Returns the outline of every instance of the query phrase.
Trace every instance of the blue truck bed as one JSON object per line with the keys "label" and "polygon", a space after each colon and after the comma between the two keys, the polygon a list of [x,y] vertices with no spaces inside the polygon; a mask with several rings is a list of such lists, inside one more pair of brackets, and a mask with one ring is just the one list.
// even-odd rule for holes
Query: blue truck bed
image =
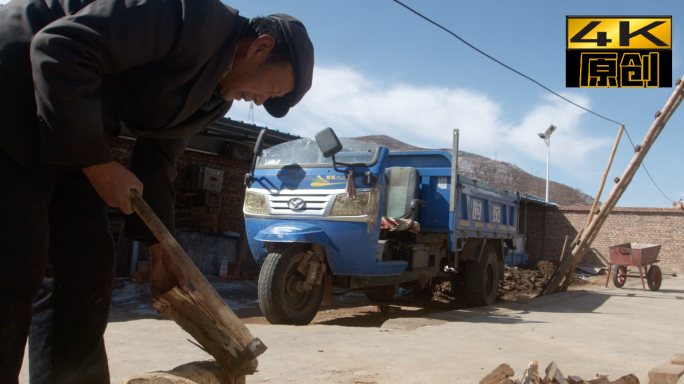
{"label": "blue truck bed", "polygon": [[456,199],[453,212],[449,211],[450,201],[452,156],[444,151],[404,151],[389,153],[388,167],[413,167],[417,169],[421,178],[420,188],[421,192],[421,199],[427,202],[430,209],[421,209],[419,220],[422,232],[441,232],[450,234],[450,251],[459,251],[456,239],[469,237],[511,239],[516,238],[519,211],[518,206],[519,195],[458,175],[458,187],[454,195]]}

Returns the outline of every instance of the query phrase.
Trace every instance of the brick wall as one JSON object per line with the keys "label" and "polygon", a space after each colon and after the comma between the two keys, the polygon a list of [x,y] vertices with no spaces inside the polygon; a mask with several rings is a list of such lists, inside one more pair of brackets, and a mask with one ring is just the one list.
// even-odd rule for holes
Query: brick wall
{"label": "brick wall", "polygon": [[[244,182],[244,175],[249,172],[251,161],[240,160],[224,155],[215,155],[187,150],[178,161],[176,167],[178,175],[174,184],[178,193],[176,212],[176,218],[211,213],[218,215],[218,221],[214,227],[214,231],[220,233],[231,231],[240,233],[244,226],[244,218],[242,210],[245,189]],[[193,193],[187,189],[191,184],[192,167],[206,164],[224,171],[221,208],[216,208],[201,206],[190,206],[188,197],[180,196],[184,193]],[[129,139],[117,138],[107,141],[115,159],[123,165],[128,166],[130,155],[134,141]],[[196,226],[195,230],[207,230],[207,227]]]}
{"label": "brick wall", "polygon": [[[662,270],[684,273],[684,210],[673,208],[614,208],[592,245],[603,257],[608,258],[608,247],[628,242],[637,243],[662,244],[658,264]],[[545,260],[558,261],[561,253],[565,236],[569,234],[569,242],[573,241],[577,234],[586,224],[590,207],[547,207],[546,230]],[[540,260],[542,256],[542,248],[544,208],[536,204],[527,204],[527,234],[526,251],[532,260]],[[579,265],[598,267],[605,265],[592,249],[584,257]],[[521,210],[521,234],[524,229],[524,221],[525,209],[524,204]]]}

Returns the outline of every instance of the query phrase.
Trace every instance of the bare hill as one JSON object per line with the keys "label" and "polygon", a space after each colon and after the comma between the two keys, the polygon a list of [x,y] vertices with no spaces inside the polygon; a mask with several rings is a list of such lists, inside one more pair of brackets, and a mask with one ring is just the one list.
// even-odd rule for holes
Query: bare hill
{"label": "bare hill", "polygon": [[[459,173],[465,176],[508,191],[526,193],[542,197],[546,194],[545,179],[534,176],[516,166],[506,162],[497,161],[478,155],[459,150]],[[594,198],[576,189],[563,184],[550,181],[550,200],[560,205],[593,205]],[[355,139],[387,147],[391,151],[414,151],[427,149],[414,146],[384,135],[373,135],[354,138]],[[451,154],[452,149],[440,149]]]}

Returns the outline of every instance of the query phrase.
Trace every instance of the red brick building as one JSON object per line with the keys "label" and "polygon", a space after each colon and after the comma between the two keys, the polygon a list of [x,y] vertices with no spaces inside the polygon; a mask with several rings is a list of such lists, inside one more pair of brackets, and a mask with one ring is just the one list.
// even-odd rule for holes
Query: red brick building
{"label": "red brick building", "polygon": [[[590,250],[584,257],[579,266],[600,267],[604,265],[597,252],[608,259],[608,247],[624,243],[662,244],[659,256],[662,271],[684,273],[684,210],[677,208],[628,208],[616,207],[607,219],[592,245],[595,250]],[[580,230],[585,227],[590,208],[585,206],[544,206],[540,204],[527,203],[527,229],[526,252],[532,260],[558,261],[561,253],[566,234],[571,242]],[[525,205],[521,209],[521,233],[524,233],[524,221]],[[544,212],[546,208],[546,232],[544,237]]]}

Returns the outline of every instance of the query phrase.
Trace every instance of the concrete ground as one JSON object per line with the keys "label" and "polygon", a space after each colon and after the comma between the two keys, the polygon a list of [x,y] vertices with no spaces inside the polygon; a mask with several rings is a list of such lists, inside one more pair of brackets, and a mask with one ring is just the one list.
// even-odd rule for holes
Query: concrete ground
{"label": "concrete ground", "polygon": [[[476,383],[501,363],[510,363],[519,379],[530,360],[539,360],[542,369],[554,360],[564,374],[592,378],[596,373],[607,374],[613,380],[630,373],[636,374],[642,383],[648,383],[647,371],[678,353],[684,353],[684,330],[681,325],[684,314],[684,277],[664,279],[660,292],[642,291],[638,279],[631,279],[623,290],[612,287],[570,292],[534,299],[528,304],[505,302],[489,307],[438,312],[418,317],[405,317],[400,313],[383,322],[359,321],[356,326],[319,324],[300,327],[248,324],[249,329],[268,346],[269,350],[259,358],[259,372],[247,378],[248,383]],[[189,362],[211,358],[187,341],[189,337],[172,321],[155,319],[150,313],[140,318],[123,316],[114,312],[105,336],[113,384],[131,375],[167,369]],[[28,384],[26,360],[19,382]],[[369,313],[364,316],[382,316]]]}

